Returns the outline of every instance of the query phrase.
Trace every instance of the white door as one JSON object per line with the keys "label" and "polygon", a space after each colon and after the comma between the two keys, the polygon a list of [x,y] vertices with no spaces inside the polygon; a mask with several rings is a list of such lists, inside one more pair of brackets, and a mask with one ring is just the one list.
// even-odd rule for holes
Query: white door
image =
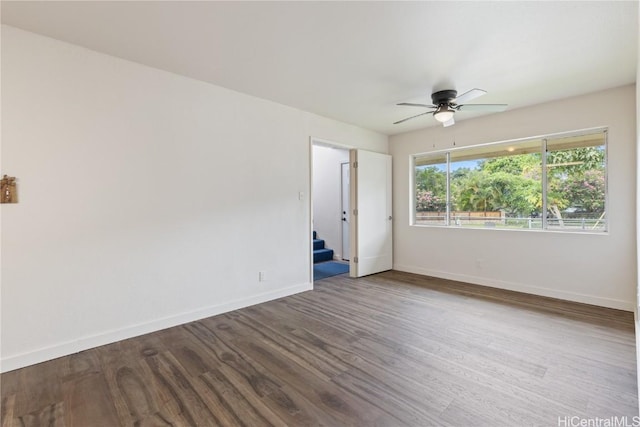
{"label": "white door", "polygon": [[349,212],[350,210],[349,206],[350,190],[350,167],[349,163],[341,163],[341,210],[342,232],[342,259],[348,261],[350,257],[350,247],[349,243],[350,237],[350,216]]}
{"label": "white door", "polygon": [[360,277],[392,269],[392,202],[391,173],[392,163],[390,155],[358,150],[350,150],[351,207],[350,277]]}

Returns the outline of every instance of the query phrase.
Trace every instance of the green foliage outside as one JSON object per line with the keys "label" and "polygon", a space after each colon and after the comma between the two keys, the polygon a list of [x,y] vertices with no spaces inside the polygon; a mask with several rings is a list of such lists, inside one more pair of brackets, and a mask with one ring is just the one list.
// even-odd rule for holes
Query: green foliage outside
{"label": "green foliage outside", "polygon": [[604,147],[587,147],[561,151],[554,151],[549,154],[547,162],[548,168],[548,193],[547,197],[549,208],[556,218],[562,219],[561,211],[568,208],[579,208],[576,213],[591,214],[603,214],[605,207],[605,178]]}
{"label": "green foliage outside", "polygon": [[437,167],[431,166],[422,168],[416,169],[416,210],[424,212],[440,212],[446,210],[446,173],[441,171]]}
{"label": "green foliage outside", "polygon": [[[535,153],[507,156],[477,161],[474,168],[456,168],[456,162],[452,163],[452,169],[450,186],[452,211],[468,211],[483,212],[503,210],[508,217],[539,217],[542,213],[542,177],[541,154]],[[579,214],[590,218],[597,217],[604,212],[605,188],[604,147],[586,147],[549,152],[547,156],[547,204],[550,216],[561,220],[563,216],[575,216]],[[416,211],[421,212],[442,212],[446,210],[446,173],[442,165],[417,167],[415,171],[416,193]]]}

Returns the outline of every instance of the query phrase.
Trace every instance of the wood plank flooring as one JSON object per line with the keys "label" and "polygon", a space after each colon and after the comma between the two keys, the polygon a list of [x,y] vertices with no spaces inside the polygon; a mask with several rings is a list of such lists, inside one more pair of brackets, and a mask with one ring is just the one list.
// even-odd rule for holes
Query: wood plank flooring
{"label": "wood plank flooring", "polygon": [[337,276],[316,282],[315,290],[90,350],[1,375],[1,427],[26,426],[504,426],[557,426],[564,417],[595,418],[627,417],[630,424],[638,412],[633,314],[624,312],[392,271],[360,279]]}

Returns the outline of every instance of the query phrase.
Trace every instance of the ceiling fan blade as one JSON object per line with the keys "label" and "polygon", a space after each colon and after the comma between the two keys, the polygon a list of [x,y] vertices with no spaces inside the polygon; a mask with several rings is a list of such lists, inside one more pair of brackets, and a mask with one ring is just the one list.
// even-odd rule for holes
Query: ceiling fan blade
{"label": "ceiling fan blade", "polygon": [[474,88],[456,97],[453,101],[454,102],[458,104],[460,104],[471,100],[481,96],[487,93],[485,90]]}
{"label": "ceiling fan blade", "polygon": [[432,112],[430,111],[423,113],[413,116],[409,117],[393,123],[394,124],[398,124],[409,120],[414,118],[428,114],[432,114]]}
{"label": "ceiling fan blade", "polygon": [[437,108],[437,106],[424,104],[408,103],[400,103],[396,105],[403,106],[409,106],[422,107],[433,108]]}
{"label": "ceiling fan blade", "polygon": [[458,105],[456,110],[463,111],[481,111],[500,112],[505,110],[508,106],[508,104],[465,104],[463,105]]}

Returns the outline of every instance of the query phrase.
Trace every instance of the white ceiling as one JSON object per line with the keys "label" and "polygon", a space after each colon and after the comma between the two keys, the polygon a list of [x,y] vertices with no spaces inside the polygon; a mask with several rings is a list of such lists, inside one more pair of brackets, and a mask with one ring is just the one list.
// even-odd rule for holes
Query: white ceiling
{"label": "white ceiling", "polygon": [[[3,23],[186,76],[388,134],[404,132],[437,124],[430,114],[395,126],[392,122],[423,111],[414,107],[394,105],[399,102],[430,103],[430,92],[451,87],[461,93],[476,86],[490,92],[474,103],[508,103],[510,109],[636,82],[638,27],[638,5],[636,1],[573,2],[455,2],[308,2],[118,1],[104,2],[82,1],[60,2],[1,1]],[[474,113],[458,112],[455,120],[474,117]]]}

